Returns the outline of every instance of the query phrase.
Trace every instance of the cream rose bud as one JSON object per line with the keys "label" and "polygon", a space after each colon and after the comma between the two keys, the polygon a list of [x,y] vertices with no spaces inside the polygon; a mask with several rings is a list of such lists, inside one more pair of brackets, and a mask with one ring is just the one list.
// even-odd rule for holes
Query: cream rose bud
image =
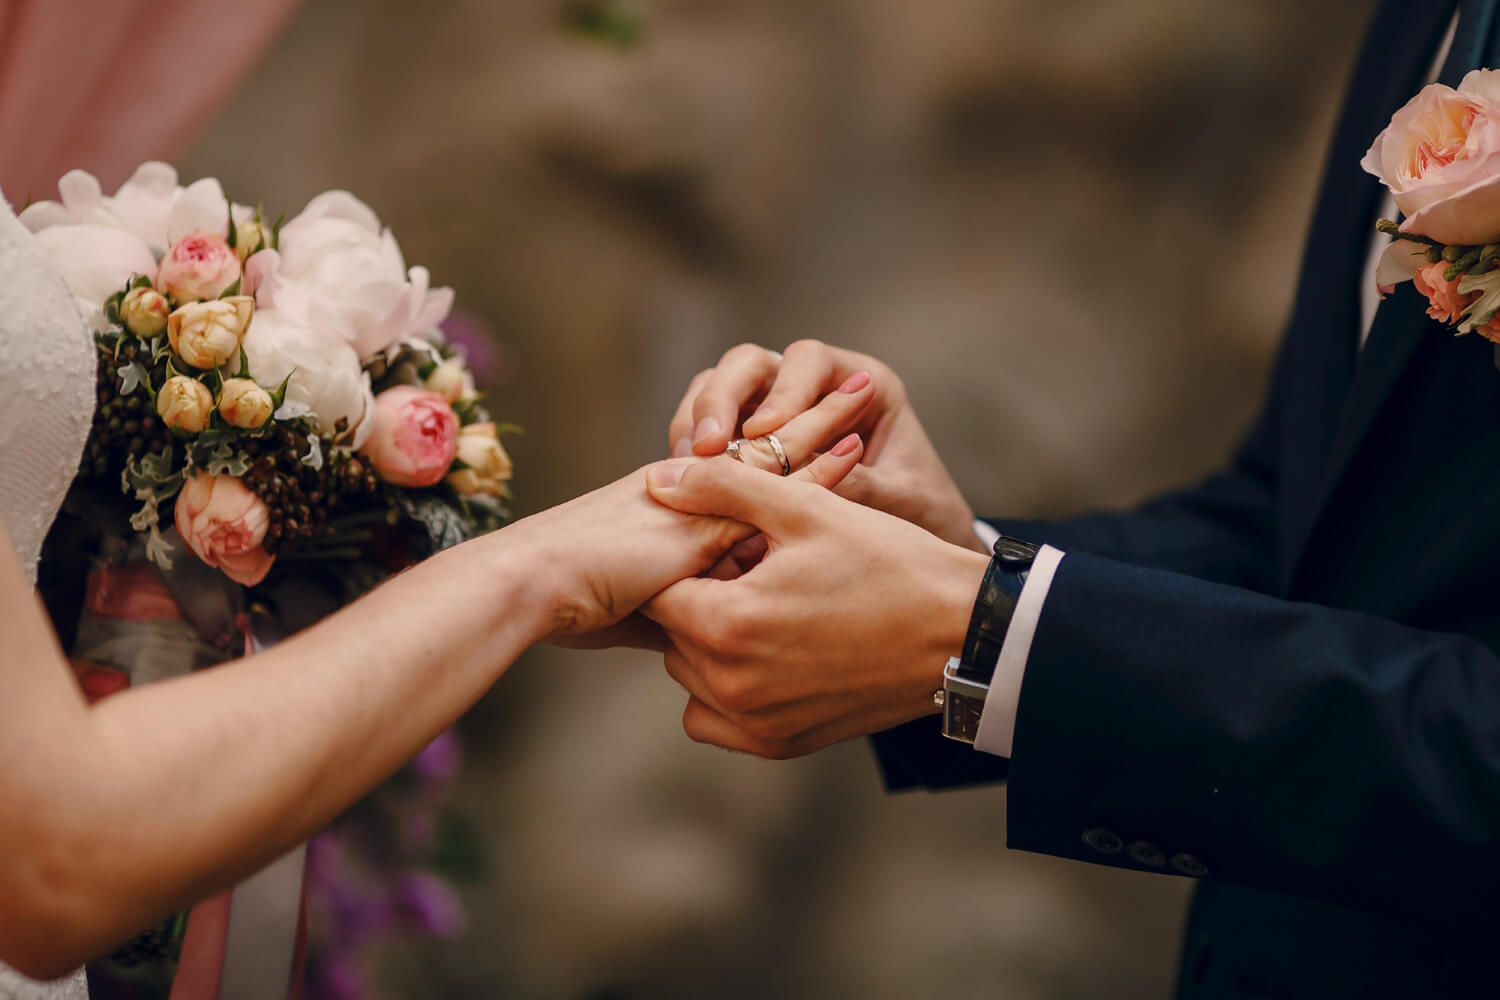
{"label": "cream rose bud", "polygon": [[225,381],[218,408],[221,415],[231,426],[252,431],[261,427],[270,419],[274,410],[274,404],[270,394],[253,380],[245,378],[232,378]]}
{"label": "cream rose bud", "polygon": [[179,304],[216,299],[241,279],[241,261],[224,237],[199,231],[186,236],[171,247],[162,259],[157,272],[156,287]]}
{"label": "cream rose bud", "polygon": [[185,376],[175,376],[167,380],[157,395],[156,405],[158,414],[170,429],[192,433],[198,433],[207,427],[215,407],[212,393],[207,386],[193,378]]}
{"label": "cream rose bud", "polygon": [[234,251],[241,264],[250,256],[260,250],[268,248],[272,245],[272,227],[260,219],[252,219],[245,222],[237,223],[235,229],[236,237]]}
{"label": "cream rose bud", "polygon": [[143,286],[131,289],[123,298],[119,307],[121,321],[132,334],[143,339],[155,337],[165,330],[171,309],[167,298],[152,288]]}
{"label": "cream rose bud", "polygon": [[472,381],[464,365],[458,359],[449,359],[441,362],[423,382],[425,388],[442,396],[450,402],[455,402],[473,393]]}
{"label": "cream rose bud", "polygon": [[488,494],[497,495],[503,494],[504,484],[513,476],[513,464],[499,439],[496,425],[490,422],[465,426],[460,430],[456,456],[467,468],[454,470],[444,480],[460,495]]}
{"label": "cream rose bud", "polygon": [[168,318],[167,330],[172,349],[188,364],[199,369],[211,369],[226,364],[236,357],[254,312],[254,299],[248,296],[235,296],[227,299],[189,303],[172,312]]}

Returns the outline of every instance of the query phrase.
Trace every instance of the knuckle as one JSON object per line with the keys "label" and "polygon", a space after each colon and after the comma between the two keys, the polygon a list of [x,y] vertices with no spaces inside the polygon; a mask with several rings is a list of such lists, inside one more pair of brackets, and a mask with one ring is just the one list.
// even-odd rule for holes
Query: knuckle
{"label": "knuckle", "polygon": [[758,685],[742,670],[718,670],[705,678],[709,693],[720,706],[729,712],[739,714],[750,713],[758,707]]}
{"label": "knuckle", "polygon": [[720,363],[725,364],[732,362],[739,363],[759,360],[764,356],[769,356],[770,352],[766,348],[751,342],[743,342],[727,350]]}
{"label": "knuckle", "polygon": [[793,342],[787,346],[783,354],[789,359],[794,357],[801,360],[825,353],[829,350],[828,345],[822,341],[812,338],[804,338]]}

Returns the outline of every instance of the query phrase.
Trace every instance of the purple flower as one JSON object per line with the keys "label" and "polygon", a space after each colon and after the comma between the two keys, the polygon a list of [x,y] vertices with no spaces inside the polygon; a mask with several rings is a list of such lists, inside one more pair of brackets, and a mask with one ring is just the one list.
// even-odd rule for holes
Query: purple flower
{"label": "purple flower", "polygon": [[419,779],[432,783],[444,783],[455,777],[462,763],[462,751],[456,736],[452,730],[446,730],[438,735],[412,762],[412,769]]}
{"label": "purple flower", "polygon": [[347,955],[341,955],[320,964],[309,977],[308,1000],[365,1000],[369,995],[364,978],[353,958]]}
{"label": "purple flower", "polygon": [[449,939],[459,936],[467,927],[467,913],[462,903],[448,885],[432,875],[422,872],[408,872],[399,878],[395,887],[394,895],[399,911],[417,926],[435,938]]}
{"label": "purple flower", "polygon": [[468,367],[480,385],[492,385],[500,375],[503,364],[502,353],[489,326],[475,314],[461,308],[454,308],[447,318],[439,325],[451,345],[462,349]]}

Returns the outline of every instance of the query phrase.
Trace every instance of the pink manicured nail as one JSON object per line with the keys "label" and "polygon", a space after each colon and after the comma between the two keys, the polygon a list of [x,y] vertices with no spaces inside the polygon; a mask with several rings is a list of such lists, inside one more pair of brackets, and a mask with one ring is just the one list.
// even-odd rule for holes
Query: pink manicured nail
{"label": "pink manicured nail", "polygon": [[830,453],[835,456],[840,457],[844,457],[852,453],[859,445],[860,439],[858,434],[849,434],[832,448]]}
{"label": "pink manicured nail", "polygon": [[695,428],[693,436],[693,443],[697,444],[718,433],[721,426],[720,421],[715,417],[709,416],[699,421]]}
{"label": "pink manicured nail", "polygon": [[669,489],[675,487],[682,478],[686,468],[686,464],[674,463],[661,463],[650,468],[647,473],[648,482],[654,487],[660,489]]}
{"label": "pink manicured nail", "polygon": [[837,391],[844,394],[852,394],[857,392],[869,385],[871,381],[871,377],[868,372],[860,372],[851,376],[841,385]]}

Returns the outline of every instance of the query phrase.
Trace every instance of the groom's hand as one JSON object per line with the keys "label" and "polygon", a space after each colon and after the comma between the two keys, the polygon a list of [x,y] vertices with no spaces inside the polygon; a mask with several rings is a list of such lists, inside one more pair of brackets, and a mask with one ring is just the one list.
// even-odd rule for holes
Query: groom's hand
{"label": "groom's hand", "polygon": [[875,400],[855,424],[837,431],[858,431],[867,444],[864,462],[838,488],[840,495],[915,523],[948,541],[978,551],[984,550],[973,529],[973,514],[932,445],[910,405],[902,382],[888,367],[872,357],[807,339],[791,344],[783,355],[749,343],[730,349],[716,366],[695,377],[669,426],[669,444],[675,456],[710,455],[723,450],[730,437],[741,431],[746,438],[779,431],[828,393],[858,383],[864,374],[874,378]]}
{"label": "groom's hand", "polygon": [[797,757],[836,742],[879,731],[934,711],[932,699],[948,657],[959,654],[974,600],[987,567],[987,557],[950,544],[909,523],[853,503],[809,483],[780,479],[726,461],[685,466],[657,466],[647,480],[655,500],[680,512],[721,516],[759,528],[766,540],[766,556],[736,579],[693,578],[674,584],[646,605],[643,612],[662,625],[671,644],[665,655],[666,669],[690,694],[683,725],[692,739],[773,758]]}
{"label": "groom's hand", "polygon": [[[572,527],[553,527],[551,538],[572,538],[566,554],[586,554],[588,564],[571,574],[586,586],[574,589],[572,600],[565,601],[567,623],[553,638],[569,646],[589,648],[623,645],[666,651],[667,643],[658,626],[633,612],[642,602],[681,577],[704,572],[721,577],[738,575],[765,551],[753,528],[721,519],[682,516],[650,500],[641,477],[628,478],[594,493],[527,519],[511,529],[513,538],[522,524],[533,526],[571,517]],[[796,467],[792,479],[824,490],[834,488],[860,462],[863,446],[857,435],[838,431],[855,423],[874,398],[874,387],[866,378],[864,386],[831,394],[784,426],[777,435],[789,463]],[[781,477],[781,466],[777,456],[763,442],[745,444],[743,461],[768,469],[774,465],[775,473],[738,466],[768,479]],[[835,433],[845,434],[828,452],[816,452]],[[674,459],[670,465],[702,459]],[[701,552],[712,557],[703,564]],[[722,457],[715,464],[733,461]]]}

